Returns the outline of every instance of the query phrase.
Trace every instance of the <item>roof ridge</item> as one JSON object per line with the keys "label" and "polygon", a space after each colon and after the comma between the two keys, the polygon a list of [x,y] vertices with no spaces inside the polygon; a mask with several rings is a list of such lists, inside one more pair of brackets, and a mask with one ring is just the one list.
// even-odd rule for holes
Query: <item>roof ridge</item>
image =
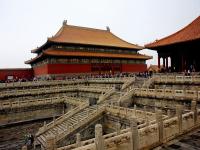
{"label": "roof ridge", "polygon": [[109,33],[110,31],[109,32],[106,28],[106,30],[102,29],[94,28],[89,27],[79,26],[66,24],[62,26],[66,27],[77,28],[81,29],[79,28],[89,30],[93,30],[97,31],[95,30],[107,32]]}
{"label": "roof ridge", "polygon": [[67,24],[63,24],[61,28],[57,31],[55,35],[47,39],[51,41],[52,39],[53,41],[53,38],[59,37],[64,29],[64,28],[68,27],[69,28],[74,28],[88,30],[95,31],[99,31],[107,33],[110,33],[110,31],[101,29],[87,27],[79,26],[71,25]]}
{"label": "roof ridge", "polygon": [[56,33],[55,35],[50,38],[50,39],[56,37],[58,37],[62,32],[64,28],[64,24]]}

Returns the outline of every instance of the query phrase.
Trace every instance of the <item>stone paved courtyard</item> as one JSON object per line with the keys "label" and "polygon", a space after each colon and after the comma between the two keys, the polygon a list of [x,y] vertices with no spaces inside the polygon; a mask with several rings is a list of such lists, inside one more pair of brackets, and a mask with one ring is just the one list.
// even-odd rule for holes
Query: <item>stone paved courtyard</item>
{"label": "stone paved courtyard", "polygon": [[161,147],[156,148],[153,150],[176,150],[174,149],[183,150],[200,150],[200,128],[198,128],[198,129],[191,133],[189,133],[179,138],[172,141]]}

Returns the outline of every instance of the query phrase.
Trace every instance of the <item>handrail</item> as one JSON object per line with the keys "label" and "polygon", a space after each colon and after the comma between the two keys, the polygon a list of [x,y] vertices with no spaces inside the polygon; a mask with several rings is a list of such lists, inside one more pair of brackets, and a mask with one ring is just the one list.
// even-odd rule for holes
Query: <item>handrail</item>
{"label": "handrail", "polygon": [[153,76],[154,82],[163,83],[192,83],[196,84],[198,83],[199,85],[200,81],[200,75],[190,75],[190,76],[174,74],[164,75],[163,74],[161,75],[157,74]]}
{"label": "handrail", "polygon": [[141,88],[134,88],[134,94],[132,95],[139,96],[151,97],[158,98],[167,98],[172,99],[176,98],[181,99],[200,100],[200,91],[194,90],[190,90],[174,89],[167,89],[169,88],[157,89]]}
{"label": "handrail", "polygon": [[125,101],[126,100],[131,98],[134,94],[134,89],[131,89],[128,91],[123,95],[119,98],[118,102],[120,102],[120,103]]}
{"label": "handrail", "polygon": [[103,94],[99,96],[99,100],[98,103],[100,103],[104,101],[104,100],[110,96],[115,92],[115,88],[111,88],[110,90]]}
{"label": "handrail", "polygon": [[59,85],[64,85],[83,83],[87,81],[88,82],[96,82],[94,81],[101,82],[117,82],[122,83],[128,79],[133,77],[114,77],[112,78],[95,78],[79,79],[75,79],[59,80],[52,80],[40,81],[42,80],[36,81],[20,82],[1,83],[0,84],[0,88],[4,88],[19,87],[23,87],[36,86]]}
{"label": "handrail", "polygon": [[52,97],[50,98],[38,99],[22,100],[16,100],[14,101],[10,100],[0,101],[0,110],[6,109],[10,108],[9,109],[25,107],[33,106],[42,105],[51,104],[64,102],[64,97]]}
{"label": "handrail", "polygon": [[84,85],[79,86],[75,85],[76,86],[69,86],[53,87],[55,88],[50,87],[46,88],[48,87],[44,87],[37,89],[30,89],[16,90],[12,90],[1,92],[0,93],[0,97],[11,96],[16,95],[20,95],[37,94],[49,93],[62,92],[74,90],[86,91],[99,92],[106,91],[111,88],[107,87],[100,87],[99,85],[97,89],[97,86],[82,86]]}
{"label": "handrail", "polygon": [[[119,142],[118,144],[122,143],[122,140],[120,139],[123,139],[123,143],[130,141],[130,135],[131,129],[129,128],[125,129],[119,131],[121,132],[116,132],[104,135],[103,134],[103,138],[105,143],[105,148],[108,148],[110,143],[114,143]],[[85,141],[81,141],[81,146],[79,147],[75,144],[68,145],[63,147],[57,148],[57,150],[68,150],[72,149],[81,150],[92,150],[96,148],[95,145],[95,138],[93,138]],[[138,135],[141,139],[141,141],[143,137],[146,138],[146,137],[144,136],[150,132],[159,132],[157,122],[152,123],[154,124],[150,124],[147,126],[143,126],[142,128],[138,128]],[[173,127],[178,124],[178,120],[177,116],[176,116],[172,118],[168,118],[164,119],[163,117],[163,130],[166,128],[170,128],[170,126]],[[175,134],[173,138],[174,138],[188,131],[188,129],[183,129],[182,132]],[[190,112],[188,113],[183,115],[182,121],[183,120],[188,116],[192,116],[193,115],[192,112]],[[164,140],[167,141],[173,133],[165,136],[164,135]],[[197,127],[194,125],[190,127],[189,127],[191,131],[191,129]],[[157,140],[156,140],[149,144],[156,144]],[[159,141],[159,134],[157,134],[158,139]],[[140,148],[142,148],[142,145],[139,145]],[[176,130],[177,132],[179,131],[177,130]],[[198,124],[199,126],[199,123]],[[144,148],[144,145],[143,146]]]}
{"label": "handrail", "polygon": [[[112,115],[112,113],[114,114],[118,114],[126,116],[131,116],[133,115],[143,119],[147,119],[144,117],[149,117],[147,116],[152,117],[148,119],[151,121],[151,120],[155,120],[155,113],[145,111],[132,109],[123,107],[110,105],[106,105],[106,111],[110,112]],[[162,116],[165,117],[165,115]]]}
{"label": "handrail", "polygon": [[135,76],[134,78],[130,78],[126,80],[122,86],[122,90],[124,90],[130,86],[135,80]]}

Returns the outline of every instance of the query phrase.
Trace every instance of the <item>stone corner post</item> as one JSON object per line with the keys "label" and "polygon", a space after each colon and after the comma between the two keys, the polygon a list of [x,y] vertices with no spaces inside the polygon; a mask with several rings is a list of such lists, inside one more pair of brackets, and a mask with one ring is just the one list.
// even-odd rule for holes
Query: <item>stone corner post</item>
{"label": "stone corner post", "polygon": [[97,124],[95,127],[95,142],[96,150],[105,150],[104,140],[103,135],[102,125],[101,124]]}
{"label": "stone corner post", "polygon": [[193,100],[192,102],[191,100],[191,110],[194,114],[194,126],[197,122],[197,101]]}
{"label": "stone corner post", "polygon": [[120,133],[120,131],[121,125],[119,121],[116,123],[116,130],[118,136]]}
{"label": "stone corner post", "polygon": [[139,141],[138,137],[139,139],[137,124],[137,120],[134,118],[130,118],[130,127],[131,131],[130,138],[130,142],[131,146],[130,144],[130,150],[138,150],[139,146]]}
{"label": "stone corner post", "polygon": [[156,121],[158,125],[159,138],[159,142],[162,143],[163,141],[163,123],[162,114],[162,110],[156,110]]}
{"label": "stone corner post", "polygon": [[76,147],[80,147],[81,145],[81,137],[80,133],[77,133],[76,136]]}
{"label": "stone corner post", "polygon": [[178,119],[178,128],[180,134],[182,131],[182,118],[183,110],[183,106],[181,105],[177,105],[176,108],[176,115]]}

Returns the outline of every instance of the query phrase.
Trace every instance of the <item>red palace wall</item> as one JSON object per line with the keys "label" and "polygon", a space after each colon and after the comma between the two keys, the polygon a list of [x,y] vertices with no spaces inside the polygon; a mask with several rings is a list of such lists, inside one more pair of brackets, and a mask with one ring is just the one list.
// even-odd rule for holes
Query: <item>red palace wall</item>
{"label": "red palace wall", "polygon": [[[35,76],[39,76],[49,74],[59,74],[76,73],[91,73],[91,64],[48,64],[38,67],[34,67],[34,74]],[[145,64],[121,64],[121,72],[142,72],[147,71],[147,65]]]}
{"label": "red palace wall", "polygon": [[35,67],[33,68],[34,72],[34,76],[38,76],[48,74],[48,65],[46,64],[38,67]]}
{"label": "red palace wall", "polygon": [[51,74],[57,74],[72,73],[86,73],[91,72],[91,64],[48,64],[48,73]]}
{"label": "red palace wall", "polygon": [[8,76],[13,76],[13,79],[32,79],[33,77],[33,70],[28,68],[22,68],[24,69],[20,68],[13,68],[11,69],[0,69],[0,80],[4,81],[7,80]]}
{"label": "red palace wall", "polygon": [[122,72],[143,72],[147,71],[147,65],[145,64],[122,64]]}
{"label": "red palace wall", "polygon": [[38,67],[34,67],[34,74],[35,76],[39,76],[47,74],[58,74],[75,73],[86,73],[91,72],[91,64],[48,64]]}

